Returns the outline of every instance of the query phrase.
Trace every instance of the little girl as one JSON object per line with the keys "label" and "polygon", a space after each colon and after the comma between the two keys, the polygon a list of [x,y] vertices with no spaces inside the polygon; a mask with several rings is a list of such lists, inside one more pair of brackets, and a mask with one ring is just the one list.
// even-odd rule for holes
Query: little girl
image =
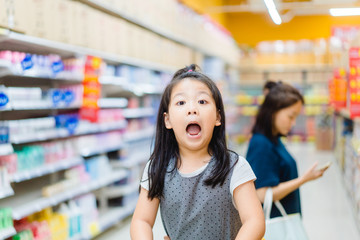
{"label": "little girl", "polygon": [[265,223],[261,205],[258,199],[254,185],[255,175],[246,160],[227,148],[225,133],[225,117],[224,108],[220,92],[213,81],[199,71],[194,64],[176,72],[163,94],[158,112],[154,150],[144,171],[139,198],[131,223],[131,239],[136,240],[153,239],[152,228],[154,224],[159,205],[162,219],[165,230],[171,240],[191,239],[222,240],[236,239],[247,240],[259,240],[263,237],[265,229]]}

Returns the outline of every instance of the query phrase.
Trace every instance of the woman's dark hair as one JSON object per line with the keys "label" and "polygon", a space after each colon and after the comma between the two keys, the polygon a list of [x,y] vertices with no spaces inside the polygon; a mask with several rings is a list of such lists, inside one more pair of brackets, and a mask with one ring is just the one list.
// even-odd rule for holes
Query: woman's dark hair
{"label": "woman's dark hair", "polygon": [[156,198],[160,199],[163,195],[164,181],[170,159],[174,158],[177,160],[173,170],[174,171],[180,160],[179,149],[173,130],[165,127],[164,113],[168,113],[172,91],[175,86],[184,79],[189,78],[203,83],[208,87],[211,92],[216,105],[216,108],[221,118],[221,125],[214,127],[212,138],[210,142],[208,151],[216,160],[215,166],[211,176],[205,180],[205,184],[214,187],[218,184],[222,185],[224,182],[226,177],[230,170],[230,155],[227,146],[225,134],[225,116],[223,103],[220,91],[211,79],[199,71],[199,67],[194,64],[179,70],[175,73],[171,81],[165,89],[161,99],[160,105],[158,110],[154,148],[150,158],[148,173],[149,179],[149,190],[148,197],[151,199]]}
{"label": "woman's dark hair", "polygon": [[266,81],[266,82],[263,87],[263,90],[267,90],[269,91],[278,84],[274,81],[270,80]]}
{"label": "woman's dark hair", "polygon": [[264,135],[272,141],[272,142],[277,143],[277,139],[278,135],[274,136],[273,132],[274,122],[274,117],[276,113],[282,109],[286,108],[291,106],[299,101],[304,105],[304,99],[300,92],[295,88],[290,85],[283,83],[279,82],[271,88],[269,92],[266,96],[264,101],[260,108],[256,117],[255,124],[252,130],[252,133],[260,133]]}

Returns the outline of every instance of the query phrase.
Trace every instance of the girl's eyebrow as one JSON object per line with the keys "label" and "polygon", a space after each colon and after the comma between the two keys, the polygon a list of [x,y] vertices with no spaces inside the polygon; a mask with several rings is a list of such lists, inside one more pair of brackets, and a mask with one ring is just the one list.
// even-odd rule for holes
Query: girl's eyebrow
{"label": "girl's eyebrow", "polygon": [[201,91],[200,90],[199,95],[201,94],[205,94],[209,96],[211,95],[206,91]]}
{"label": "girl's eyebrow", "polygon": [[177,93],[172,97],[174,98],[178,96],[181,96],[185,94],[182,92],[179,93]]}
{"label": "girl's eyebrow", "polygon": [[[211,96],[207,91],[201,90],[203,91],[199,91],[198,94],[200,95],[203,94],[207,94],[205,95]],[[174,98],[178,96],[180,96],[184,95],[184,92],[178,92],[180,93],[176,93],[173,97]]]}

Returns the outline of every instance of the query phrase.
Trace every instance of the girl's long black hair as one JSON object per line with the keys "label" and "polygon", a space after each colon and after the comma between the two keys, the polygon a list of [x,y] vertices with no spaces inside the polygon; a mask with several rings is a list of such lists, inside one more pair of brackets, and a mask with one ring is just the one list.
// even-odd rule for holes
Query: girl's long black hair
{"label": "girl's long black hair", "polygon": [[194,64],[179,70],[175,73],[171,81],[165,89],[161,100],[157,116],[156,133],[154,147],[154,149],[150,157],[150,161],[148,170],[149,182],[149,190],[148,197],[151,199],[158,198],[160,199],[163,195],[164,181],[170,159],[175,158],[176,162],[174,171],[180,160],[179,149],[173,130],[165,127],[164,113],[168,113],[168,109],[173,88],[181,81],[186,78],[194,79],[203,83],[208,86],[215,101],[217,111],[219,112],[221,119],[221,125],[214,127],[213,135],[209,145],[208,153],[216,159],[214,170],[213,168],[211,177],[205,180],[206,185],[214,187],[218,184],[222,185],[231,168],[230,163],[230,156],[226,141],[225,130],[225,118],[224,107],[220,91],[215,84],[210,78],[198,71],[198,66]]}
{"label": "girl's long black hair", "polygon": [[273,134],[274,122],[274,118],[276,113],[282,109],[286,108],[291,106],[299,101],[304,105],[304,99],[300,92],[295,88],[290,85],[280,82],[270,87],[270,91],[266,96],[264,101],[260,108],[256,117],[255,124],[252,130],[252,133],[260,133],[264,135],[274,143],[277,143],[277,137],[279,136]]}

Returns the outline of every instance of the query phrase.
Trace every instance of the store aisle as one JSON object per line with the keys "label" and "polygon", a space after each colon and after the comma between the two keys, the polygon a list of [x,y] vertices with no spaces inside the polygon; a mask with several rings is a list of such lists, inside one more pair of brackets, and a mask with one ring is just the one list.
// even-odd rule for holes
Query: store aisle
{"label": "store aisle", "polygon": [[327,171],[322,178],[306,184],[301,188],[301,197],[304,222],[305,227],[311,240],[317,240],[324,239],[328,240],[351,239],[360,239],[360,232],[356,225],[353,206],[343,183],[343,177],[337,164],[333,153],[325,151],[316,151],[314,145],[310,144],[301,145],[297,144],[289,145],[289,150],[297,160],[300,174],[307,170],[315,161],[318,161],[320,166],[328,161],[333,161],[332,165]]}
{"label": "store aisle", "polygon": [[[332,152],[324,152],[316,151],[312,144],[289,144],[288,147],[289,150],[297,160],[300,174],[302,173],[316,161],[319,161],[319,165],[332,160],[332,165],[322,178],[316,181],[308,183],[301,188],[301,197],[304,222],[305,227],[311,240],[332,240],[347,239],[351,240],[360,239],[360,233],[356,225],[351,202],[344,187],[342,177]],[[98,237],[97,240],[102,240],[119,239],[126,240],[130,239],[129,233],[131,217],[124,222],[113,228],[104,234]],[[154,227],[154,240],[163,240],[164,232],[159,216]],[[240,148],[239,153],[244,154],[245,150]]]}

